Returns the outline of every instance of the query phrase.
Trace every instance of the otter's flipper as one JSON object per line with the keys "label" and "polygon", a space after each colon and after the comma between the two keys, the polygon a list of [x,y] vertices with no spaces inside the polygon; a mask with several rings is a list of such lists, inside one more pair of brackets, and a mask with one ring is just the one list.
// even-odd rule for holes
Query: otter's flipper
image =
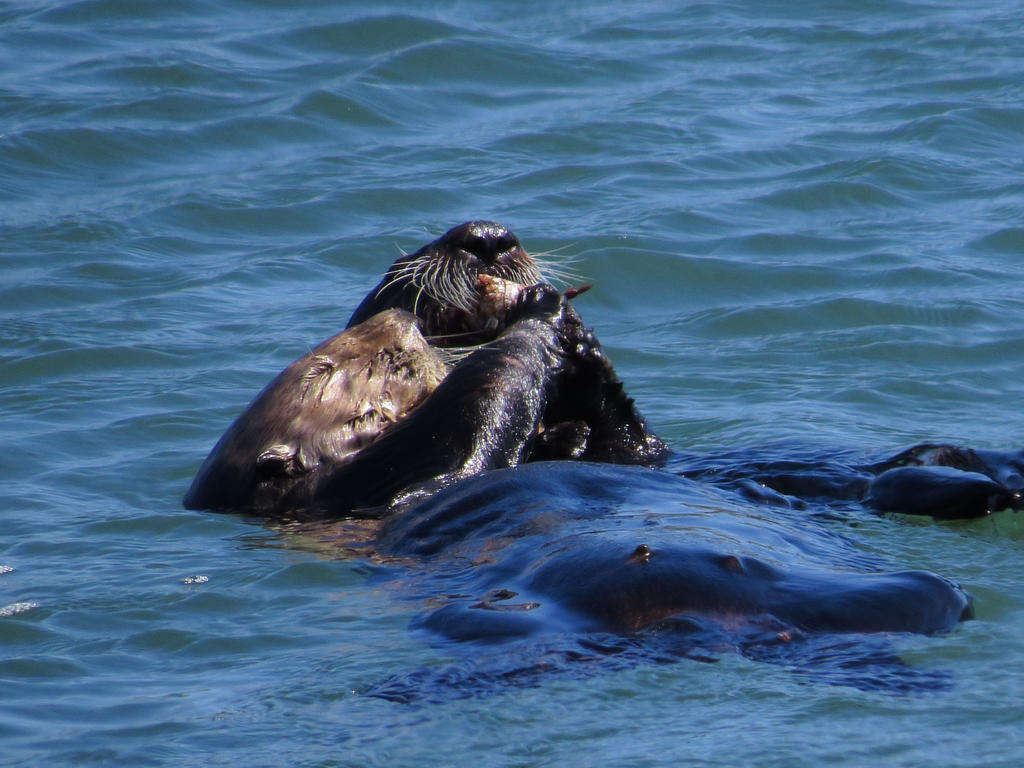
{"label": "otter's flipper", "polygon": [[980,517],[1007,509],[1024,509],[1024,457],[1021,452],[1004,452],[977,450],[949,445],[924,444],[909,449],[874,467],[881,472],[872,483],[866,502],[877,509],[949,519]]}
{"label": "otter's flipper", "polygon": [[948,519],[982,517],[1014,506],[1014,496],[1007,489],[984,474],[939,466],[908,466],[891,469],[880,475],[873,483],[866,502],[880,511],[929,516]]}
{"label": "otter's flipper", "polygon": [[842,456],[773,461],[743,451],[727,456],[692,458],[693,468],[683,472],[691,478],[711,481],[719,485],[736,489],[753,500],[792,506],[799,501],[840,502],[861,502],[878,511],[928,516],[940,519],[964,519],[984,516],[1008,509],[1024,510],[1024,452],[1005,452],[971,449],[945,444],[919,444],[885,460],[867,464],[857,464]]}

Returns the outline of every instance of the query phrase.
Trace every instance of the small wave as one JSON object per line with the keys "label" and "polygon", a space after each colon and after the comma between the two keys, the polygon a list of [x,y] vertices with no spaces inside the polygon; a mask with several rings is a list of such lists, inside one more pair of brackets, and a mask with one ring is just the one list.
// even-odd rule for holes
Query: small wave
{"label": "small wave", "polygon": [[1005,227],[973,241],[970,245],[980,250],[1011,254],[1019,257],[1024,251],[1024,227]]}

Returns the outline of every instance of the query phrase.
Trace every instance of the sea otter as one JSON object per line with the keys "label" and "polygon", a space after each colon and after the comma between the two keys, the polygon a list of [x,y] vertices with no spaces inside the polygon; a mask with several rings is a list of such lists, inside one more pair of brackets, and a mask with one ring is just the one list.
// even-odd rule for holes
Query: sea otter
{"label": "sea otter", "polygon": [[[629,399],[592,331],[587,330],[567,298],[545,283],[541,268],[506,227],[491,221],[471,221],[455,227],[414,253],[400,257],[354,311],[347,328],[289,366],[263,390],[224,435],[202,465],[183,502],[187,508],[247,511],[270,516],[330,517],[355,514],[379,517],[401,493],[491,469],[546,459],[570,459],[629,464],[659,464],[669,453]],[[736,488],[754,500],[788,504],[806,498],[854,499],[878,510],[949,518],[982,516],[1004,508],[1024,508],[1024,454],[973,450],[944,445],[921,445],[878,463],[851,466],[835,462],[699,458],[685,474]]]}
{"label": "sea otter", "polygon": [[[381,516],[398,496],[491,469],[515,466],[530,460],[566,458],[622,463],[654,464],[667,452],[663,443],[651,433],[624,390],[592,331],[586,329],[565,295],[544,282],[537,264],[510,231],[495,222],[473,221],[454,228],[415,253],[398,259],[352,315],[348,328],[290,365],[255,398],[219,441],[201,467],[184,500],[186,508],[246,511],[264,515],[296,517]],[[454,365],[445,347],[472,345]]]}

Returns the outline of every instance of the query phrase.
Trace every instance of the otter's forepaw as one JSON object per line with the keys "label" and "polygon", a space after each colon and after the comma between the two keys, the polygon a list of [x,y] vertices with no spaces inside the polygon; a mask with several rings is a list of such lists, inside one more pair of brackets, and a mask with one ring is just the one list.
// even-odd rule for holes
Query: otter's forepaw
{"label": "otter's forepaw", "polygon": [[563,314],[568,302],[553,286],[542,283],[523,288],[519,295],[515,305],[509,313],[508,320],[509,325],[518,320],[530,318],[548,320],[559,319]]}
{"label": "otter's forepaw", "polygon": [[577,335],[575,346],[575,352],[577,356],[583,358],[588,357],[592,357],[596,358],[604,356],[599,342],[592,328],[581,328]]}
{"label": "otter's forepaw", "polygon": [[609,364],[600,343],[592,328],[583,327],[577,316],[573,317],[567,316],[559,331],[561,346],[575,363],[592,369],[595,365],[600,368],[607,367]]}

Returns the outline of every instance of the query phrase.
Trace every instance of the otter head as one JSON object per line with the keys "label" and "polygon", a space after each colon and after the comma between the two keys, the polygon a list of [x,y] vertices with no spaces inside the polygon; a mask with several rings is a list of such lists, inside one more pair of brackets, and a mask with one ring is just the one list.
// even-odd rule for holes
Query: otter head
{"label": "otter head", "polygon": [[492,302],[487,301],[487,289],[494,284],[489,278],[521,285],[533,285],[543,280],[535,260],[523,249],[515,235],[500,224],[488,221],[472,221],[457,226],[419,250],[396,260],[379,284],[366,296],[349,321],[349,328],[386,309],[395,308],[407,310],[421,319],[423,334],[438,346],[478,344],[494,337],[497,327]]}

